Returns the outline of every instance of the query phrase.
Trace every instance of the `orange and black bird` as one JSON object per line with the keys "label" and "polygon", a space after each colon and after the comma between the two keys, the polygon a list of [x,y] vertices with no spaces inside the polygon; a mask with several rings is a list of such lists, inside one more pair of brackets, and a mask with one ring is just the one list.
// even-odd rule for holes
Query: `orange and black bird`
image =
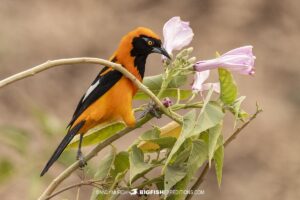
{"label": "orange and black bird", "polygon": [[[117,120],[123,120],[127,126],[134,127],[136,122],[132,108],[132,100],[138,88],[127,78],[118,71],[110,67],[104,67],[97,76],[79,102],[76,108],[72,118],[68,126],[68,132],[59,145],[42,171],[41,174],[42,177],[59,157],[76,134],[80,134],[79,145],[77,155],[77,159],[84,163],[81,147],[83,136],[88,130],[100,124]],[[121,64],[124,67],[139,80],[142,81],[144,75],[147,56],[152,53],[158,53],[170,58],[170,57],[162,45],[160,38],[154,32],[147,28],[139,27],[128,33],[122,38],[118,48],[112,56],[110,61]]]}

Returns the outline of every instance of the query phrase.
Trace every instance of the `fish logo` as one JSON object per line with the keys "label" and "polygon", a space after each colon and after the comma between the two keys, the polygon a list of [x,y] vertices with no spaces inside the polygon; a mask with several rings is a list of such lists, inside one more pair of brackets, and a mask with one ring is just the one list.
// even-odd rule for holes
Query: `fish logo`
{"label": "fish logo", "polygon": [[138,193],[138,189],[133,189],[128,193],[131,195],[137,195]]}

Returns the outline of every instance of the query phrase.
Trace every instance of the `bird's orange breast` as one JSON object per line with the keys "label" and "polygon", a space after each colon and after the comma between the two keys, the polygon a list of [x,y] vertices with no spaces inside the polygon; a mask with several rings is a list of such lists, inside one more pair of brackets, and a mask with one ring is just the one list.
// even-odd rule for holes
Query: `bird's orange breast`
{"label": "bird's orange breast", "polygon": [[75,122],[74,125],[83,120],[87,121],[86,122],[79,132],[86,133],[90,129],[101,123],[119,120],[123,120],[128,126],[135,126],[135,120],[132,109],[132,99],[135,94],[137,90],[136,86],[127,78],[123,76],[112,88],[85,110]]}

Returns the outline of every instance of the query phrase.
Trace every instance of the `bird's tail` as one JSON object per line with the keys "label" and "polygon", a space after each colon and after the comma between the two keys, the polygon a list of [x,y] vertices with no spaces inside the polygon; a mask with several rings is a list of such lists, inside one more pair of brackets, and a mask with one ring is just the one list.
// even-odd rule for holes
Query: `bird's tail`
{"label": "bird's tail", "polygon": [[71,129],[68,132],[59,145],[47,163],[41,173],[40,176],[43,176],[49,169],[53,164],[59,157],[67,146],[78,132],[82,127],[84,125],[85,121],[82,121],[79,123]]}

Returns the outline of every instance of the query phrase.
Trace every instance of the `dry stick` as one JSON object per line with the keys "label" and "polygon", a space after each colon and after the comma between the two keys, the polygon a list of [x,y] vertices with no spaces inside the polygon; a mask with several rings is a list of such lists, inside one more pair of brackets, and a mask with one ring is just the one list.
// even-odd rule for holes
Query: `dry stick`
{"label": "dry stick", "polygon": [[[120,138],[129,132],[141,126],[148,121],[153,118],[152,116],[148,114],[143,118],[139,121],[137,122],[136,126],[132,128],[128,127],[112,136],[96,146],[94,149],[85,156],[85,160],[87,161],[96,156],[100,150],[101,151],[104,148],[109,145],[116,140]],[[39,198],[39,200],[42,200],[47,199],[48,196],[52,194],[54,190],[58,187],[60,183],[72,174],[79,166],[79,161],[77,161],[74,163],[66,169],[50,183],[50,184]]]}
{"label": "dry stick", "polygon": [[35,75],[35,74],[57,66],[75,64],[81,64],[85,63],[96,64],[104,65],[112,68],[120,72],[129,79],[141,90],[151,98],[158,106],[162,111],[165,114],[175,121],[181,124],[182,122],[181,116],[176,113],[173,112],[166,108],[156,96],[144,85],[132,74],[125,69],[122,65],[115,63],[103,59],[95,58],[84,57],[80,58],[77,58],[61,59],[49,61],[37,66],[16,74],[9,77],[1,81],[0,82],[0,88],[22,79]]}
{"label": "dry stick", "polygon": [[[228,138],[226,140],[224,143],[224,148],[230,144],[237,136],[251,121],[255,119],[258,114],[262,112],[262,110],[261,109],[257,109],[257,110],[253,116],[245,123],[239,128]],[[197,190],[204,180],[204,178],[208,172],[209,170],[209,165],[207,162],[206,164],[202,171],[200,175],[194,184],[191,188],[190,190],[192,191]],[[193,196],[193,194],[188,194],[186,198],[186,200],[190,200]]]}

